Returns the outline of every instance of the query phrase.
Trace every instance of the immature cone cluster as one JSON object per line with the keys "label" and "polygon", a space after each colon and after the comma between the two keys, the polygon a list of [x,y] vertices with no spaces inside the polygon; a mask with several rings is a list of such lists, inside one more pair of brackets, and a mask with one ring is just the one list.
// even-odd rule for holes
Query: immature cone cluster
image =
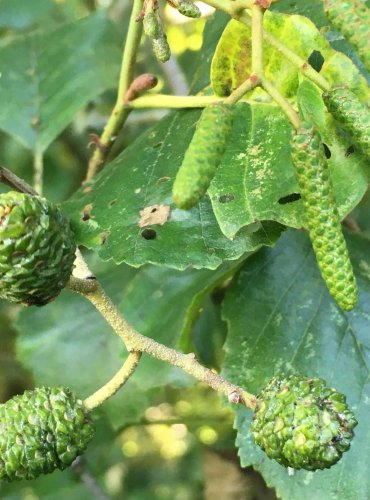
{"label": "immature cone cluster", "polygon": [[258,396],[258,401],[251,428],[255,442],[265,451],[268,456],[283,465],[291,468],[312,470],[328,468],[335,464],[348,449],[354,435],[353,430],[357,423],[356,419],[346,403],[346,397],[334,389],[327,387],[326,382],[318,378],[311,378],[299,375],[292,375],[282,379],[273,378]]}
{"label": "immature cone cluster", "polygon": [[25,391],[22,395],[16,396],[0,406],[0,479],[9,480],[32,479],[42,474],[50,473],[57,469],[64,469],[72,463],[76,457],[84,452],[94,433],[93,427],[89,422],[82,403],[69,389],[44,387],[29,391]]}
{"label": "immature cone cluster", "polygon": [[57,296],[64,287],[68,281],[73,267],[76,247],[74,236],[68,220],[57,207],[45,199],[38,196],[15,192],[10,192],[0,195],[0,297],[14,302],[40,306],[45,304]]}
{"label": "immature cone cluster", "polygon": [[291,141],[292,151],[292,157],[305,211],[306,224],[313,247],[322,276],[331,294],[341,308],[346,311],[350,310],[357,304],[357,287],[345,240],[342,232],[340,220],[335,200],[329,169],[320,135],[310,122],[303,122],[301,126],[294,134]]}

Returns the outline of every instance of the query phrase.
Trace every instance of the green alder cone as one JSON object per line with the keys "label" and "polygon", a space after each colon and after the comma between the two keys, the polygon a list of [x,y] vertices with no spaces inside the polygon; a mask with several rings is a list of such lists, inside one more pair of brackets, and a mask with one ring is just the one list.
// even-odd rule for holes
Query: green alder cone
{"label": "green alder cone", "polygon": [[357,423],[356,419],[346,403],[346,396],[327,386],[324,380],[317,378],[311,378],[299,375],[292,375],[282,379],[273,378],[258,396],[258,401],[251,427],[255,442],[265,451],[268,456],[284,466],[296,469],[314,470],[328,468],[335,464],[348,449],[354,435],[353,430]]}
{"label": "green alder cone", "polygon": [[0,195],[0,298],[27,305],[44,305],[57,296],[67,283],[72,271],[76,248],[75,239],[68,220],[57,207],[45,199],[40,197],[11,191]]}
{"label": "green alder cone", "polygon": [[[354,93],[345,87],[336,87],[323,94],[324,101],[327,108],[332,115],[351,136],[354,142],[370,160],[370,111],[368,107],[360,101]],[[370,46],[370,38],[369,45]]]}
{"label": "green alder cone", "polygon": [[324,0],[324,7],[326,15],[333,25],[348,41],[352,45],[356,48],[359,56],[367,70],[370,71],[370,10],[363,1],[349,0]]}
{"label": "green alder cone", "polygon": [[94,433],[93,427],[89,422],[83,405],[69,389],[43,387],[27,391],[20,395],[14,397],[0,406],[0,478],[9,481],[24,479],[33,479],[42,474],[50,473],[57,469],[66,469],[78,456],[84,452]]}
{"label": "green alder cone", "polygon": [[306,224],[320,270],[323,278],[331,294],[341,308],[346,311],[350,310],[357,304],[357,286],[341,226],[340,219],[335,201],[330,173],[320,136],[310,123],[304,122],[298,131],[294,133],[291,143],[292,151],[292,158],[298,183],[304,206]]}
{"label": "green alder cone", "polygon": [[177,207],[184,209],[190,209],[197,203],[206,192],[215,174],[224,153],[232,127],[233,121],[233,114],[230,106],[222,103],[211,105],[204,109],[198,122],[192,139],[186,152],[181,166],[177,173],[173,187],[173,198]]}

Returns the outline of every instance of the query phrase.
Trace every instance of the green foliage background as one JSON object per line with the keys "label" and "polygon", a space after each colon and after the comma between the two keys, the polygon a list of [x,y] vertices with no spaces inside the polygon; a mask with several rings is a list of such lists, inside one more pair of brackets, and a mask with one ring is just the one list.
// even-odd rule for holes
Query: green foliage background
{"label": "green foliage background", "polygon": [[[223,160],[207,196],[188,213],[174,208],[171,198],[172,183],[201,113],[196,110],[135,112],[131,116],[107,166],[93,181],[80,187],[91,151],[87,149],[90,133],[100,133],[114,103],[121,55],[130,9],[130,1],[100,2],[77,0],[0,0],[0,162],[31,183],[33,155],[44,154],[46,197],[64,204],[91,266],[125,317],[142,333],[186,352],[194,352],[205,365],[220,371],[231,380],[257,393],[274,373],[292,371],[321,376],[347,395],[359,421],[353,448],[333,469],[313,473],[299,472],[289,478],[285,469],[266,458],[252,443],[248,429],[251,412],[238,408],[233,429],[234,413],[218,396],[172,367],[146,357],[126,387],[95,413],[97,436],[78,467],[27,483],[0,484],[0,497],[12,499],[61,498],[195,499],[200,498],[277,498],[318,500],[367,498],[370,494],[367,414],[369,401],[369,318],[370,278],[369,165],[358,152],[350,152],[351,140],[337,130],[322,104],[318,89],[268,48],[267,73],[287,96],[298,102],[302,113],[314,120],[331,152],[330,165],[341,216],[351,213],[351,222],[362,234],[346,233],[360,291],[359,307],[347,315],[340,312],[321,281],[308,239],[301,230],[303,213],[297,190],[289,148],[290,125],[275,104],[257,94],[235,107],[234,128]],[[42,308],[25,310],[0,302],[0,396],[3,401],[33,384],[66,384],[84,398],[104,383],[116,372],[127,353],[95,310],[80,297],[64,290],[58,300]],[[353,50],[324,18],[321,1],[283,0],[274,5],[267,24],[274,35],[284,32],[286,44],[308,59],[315,49],[324,57],[323,74],[332,82],[346,80],[364,101],[369,99],[367,84],[370,77]],[[193,94],[215,88],[225,75],[225,67],[212,57],[229,18],[219,12],[208,19],[174,27],[187,39],[205,29],[201,51],[177,50],[176,67]],[[141,209],[156,203],[171,206],[171,219],[162,226],[155,226],[155,239],[146,239],[138,223]],[[153,72],[159,75],[161,91],[168,93],[178,89],[170,74],[155,62],[145,39],[140,48],[137,73]],[[249,36],[248,29],[228,26],[217,50]],[[227,69],[238,79],[241,65],[248,72],[248,54],[230,52]],[[90,220],[80,219],[85,207],[92,204]],[[271,491],[251,468],[261,472]],[[241,471],[234,444],[235,439],[242,467]],[[286,18],[284,13],[308,16]]]}

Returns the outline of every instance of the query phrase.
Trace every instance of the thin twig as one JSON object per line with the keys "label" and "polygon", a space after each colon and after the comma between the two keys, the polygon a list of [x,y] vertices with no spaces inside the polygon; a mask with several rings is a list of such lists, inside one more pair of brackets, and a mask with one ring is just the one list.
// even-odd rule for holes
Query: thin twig
{"label": "thin twig", "polygon": [[[263,38],[272,46],[282,54],[308,78],[313,82],[319,86],[322,90],[326,91],[330,89],[330,85],[325,78],[320,75],[306,60],[299,56],[281,41],[265,30],[263,32]],[[251,18],[251,13],[245,9],[241,9],[236,1],[216,0],[202,0],[207,4],[217,9],[227,13],[232,17],[251,28],[252,23]]]}
{"label": "thin twig", "polygon": [[126,107],[132,109],[159,108],[175,109],[182,108],[202,108],[214,103],[223,101],[223,98],[214,96],[203,96],[199,95],[195,96],[179,96],[160,94],[148,94],[127,103]]}
{"label": "thin twig", "polygon": [[253,5],[252,10],[252,72],[260,78],[263,74],[263,25],[264,9],[257,5]]}
{"label": "thin twig", "polygon": [[121,368],[108,383],[84,400],[83,404],[86,410],[90,411],[99,406],[105,401],[116,393],[127,381],[135,371],[139,363],[142,353],[140,352],[130,352],[125,362]]}
{"label": "thin twig", "polygon": [[200,381],[205,383],[217,391],[222,393],[227,396],[230,402],[235,403],[241,403],[250,408],[254,409],[256,405],[256,397],[238,386],[229,382],[211,370],[200,365],[193,354],[184,354],[161,344],[150,338],[143,336],[132,327],[120,313],[109,297],[106,294],[97,281],[92,288],[91,283],[85,283],[89,280],[80,280],[73,278],[68,285],[71,290],[84,295],[92,303],[111,326],[116,333],[125,343],[130,352],[138,351],[145,352],[158,359],[180,368]]}
{"label": "thin twig", "polygon": [[83,457],[79,456],[73,461],[72,468],[75,473],[86,486],[93,496],[92,498],[99,500],[109,500],[109,498],[104,492],[101,488],[97,481],[88,468],[85,462]]}
{"label": "thin twig", "polygon": [[298,129],[300,125],[300,119],[298,114],[293,108],[290,104],[274,85],[266,79],[262,77],[261,82],[262,86],[275,101],[286,115],[292,124],[294,128]]}
{"label": "thin twig", "polygon": [[142,9],[143,0],[134,0],[123,55],[116,103],[101,136],[99,140],[99,147],[96,148],[89,163],[86,180],[91,180],[102,167],[110,151],[131,110],[124,105],[124,97],[134,76],[134,67],[142,33],[142,23],[136,21]]}
{"label": "thin twig", "polygon": [[258,76],[253,74],[244,82],[229,95],[225,100],[225,102],[230,104],[234,104],[240,100],[246,93],[252,90],[259,85],[259,78]]}
{"label": "thin twig", "polygon": [[17,191],[33,195],[37,195],[37,192],[27,183],[5,167],[0,166],[0,182],[7,185],[12,188],[13,188]]}

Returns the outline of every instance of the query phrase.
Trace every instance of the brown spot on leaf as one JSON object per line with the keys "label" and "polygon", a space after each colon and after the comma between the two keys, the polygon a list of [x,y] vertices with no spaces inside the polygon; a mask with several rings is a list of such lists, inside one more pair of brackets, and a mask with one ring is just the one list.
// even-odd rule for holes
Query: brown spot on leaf
{"label": "brown spot on leaf", "polygon": [[170,213],[170,207],[166,205],[159,205],[155,204],[157,205],[153,205],[146,207],[140,211],[139,227],[142,228],[152,225],[159,224],[157,225],[162,225],[166,223],[169,217]]}
{"label": "brown spot on leaf", "polygon": [[91,213],[93,208],[93,204],[91,203],[84,206],[82,213],[82,218],[81,216],[82,221],[86,221],[90,219],[91,217]]}
{"label": "brown spot on leaf", "polygon": [[99,234],[100,240],[100,244],[103,245],[104,245],[109,235],[109,232],[103,232]]}
{"label": "brown spot on leaf", "polygon": [[157,234],[155,230],[150,228],[146,228],[141,232],[141,236],[145,239],[148,240],[152,240],[156,239]]}

